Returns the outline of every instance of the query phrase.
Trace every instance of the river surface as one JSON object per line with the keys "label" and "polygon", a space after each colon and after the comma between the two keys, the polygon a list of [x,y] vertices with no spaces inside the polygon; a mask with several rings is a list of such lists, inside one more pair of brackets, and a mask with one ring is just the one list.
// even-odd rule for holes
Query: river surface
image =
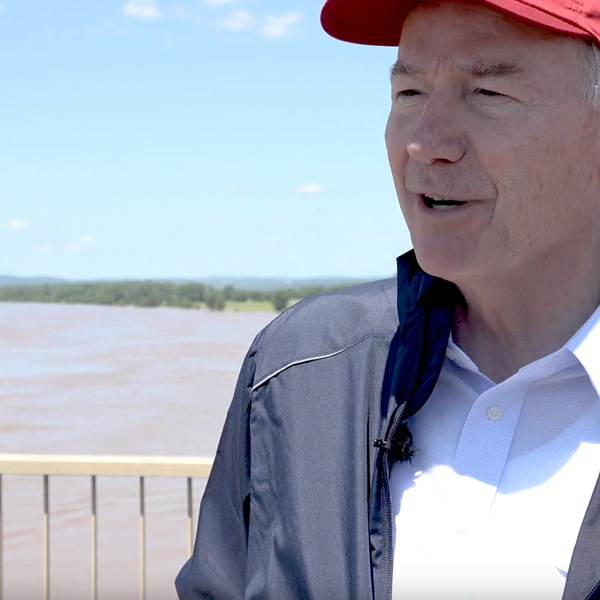
{"label": "river surface", "polygon": [[[275,317],[274,313],[212,312],[204,310],[0,303],[0,453],[95,454],[213,456],[240,366],[249,344],[260,329]],[[138,479],[98,477],[99,598],[103,600],[137,600],[139,596]],[[90,485],[88,477],[50,477],[51,540],[51,600],[83,600],[90,597]],[[4,536],[4,600],[34,600],[42,597],[42,477],[30,476],[3,476],[2,485]],[[186,558],[186,503],[185,480],[146,478],[147,549],[147,600],[175,600],[173,579]],[[194,480],[195,517],[205,481]]]}

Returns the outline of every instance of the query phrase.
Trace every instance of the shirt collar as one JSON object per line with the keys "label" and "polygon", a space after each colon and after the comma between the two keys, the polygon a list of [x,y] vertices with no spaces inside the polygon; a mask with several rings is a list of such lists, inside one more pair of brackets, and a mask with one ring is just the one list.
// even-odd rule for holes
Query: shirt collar
{"label": "shirt collar", "polygon": [[586,371],[591,382],[600,396],[600,307],[598,307],[588,319],[570,339],[565,345],[566,349],[573,353]]}
{"label": "shirt collar", "polygon": [[[568,366],[573,359],[569,359],[565,351],[576,358],[585,370],[598,395],[600,396],[600,305],[588,319],[567,342],[561,349],[522,368],[519,372],[531,371],[533,367],[537,367],[541,362],[548,368],[553,363],[551,368],[555,370]],[[458,366],[473,372],[480,372],[477,366],[467,354],[453,341],[452,334],[450,334],[446,354],[447,358]]]}
{"label": "shirt collar", "polygon": [[478,366],[473,361],[453,340],[452,332],[450,333],[446,353],[446,357],[460,367],[478,373],[480,372]]}

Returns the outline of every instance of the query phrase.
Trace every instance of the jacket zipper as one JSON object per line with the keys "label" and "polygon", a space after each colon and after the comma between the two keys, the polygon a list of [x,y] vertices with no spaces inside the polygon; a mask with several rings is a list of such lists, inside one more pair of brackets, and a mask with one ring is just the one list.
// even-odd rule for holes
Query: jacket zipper
{"label": "jacket zipper", "polygon": [[600,581],[596,583],[596,584],[594,587],[585,598],[585,600],[592,600],[592,598],[594,598],[595,593],[600,587]]}
{"label": "jacket zipper", "polygon": [[392,507],[392,502],[390,484],[390,471],[389,444],[393,439],[406,411],[407,406],[416,389],[418,379],[422,371],[425,355],[425,327],[426,313],[423,309],[420,325],[419,336],[419,342],[417,360],[408,393],[396,412],[386,440],[379,446],[384,448],[383,462],[382,495],[382,511],[384,518],[386,574],[387,591],[386,596],[387,600],[392,600],[393,582],[393,556],[394,550],[393,546]]}

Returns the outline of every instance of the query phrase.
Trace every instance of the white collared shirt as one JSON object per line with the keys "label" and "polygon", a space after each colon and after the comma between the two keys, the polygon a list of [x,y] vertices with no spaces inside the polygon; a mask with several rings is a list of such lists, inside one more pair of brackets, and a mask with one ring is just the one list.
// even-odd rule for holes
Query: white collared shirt
{"label": "white collared shirt", "polygon": [[562,349],[520,369],[518,373],[497,385],[487,378],[458,346],[450,339],[441,375],[427,404],[408,421],[417,451],[411,463],[395,463],[392,469],[391,484],[395,522],[395,539],[393,600],[539,600],[561,600],[574,544],[600,470],[600,307]]}

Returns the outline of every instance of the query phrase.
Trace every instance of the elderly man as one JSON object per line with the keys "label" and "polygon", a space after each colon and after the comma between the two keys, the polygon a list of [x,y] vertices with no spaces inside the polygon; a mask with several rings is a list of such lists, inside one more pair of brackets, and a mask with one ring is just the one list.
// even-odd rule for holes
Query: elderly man
{"label": "elderly man", "polygon": [[468,600],[588,600],[600,597],[600,401],[600,59],[600,0],[328,0],[321,15],[326,31],[343,40],[366,44],[399,45],[391,76],[392,98],[386,138],[390,167],[415,250],[398,259],[397,282],[379,282],[304,301],[281,315],[257,337],[246,358],[202,504],[195,553],[177,578],[180,599],[313,600]]}

